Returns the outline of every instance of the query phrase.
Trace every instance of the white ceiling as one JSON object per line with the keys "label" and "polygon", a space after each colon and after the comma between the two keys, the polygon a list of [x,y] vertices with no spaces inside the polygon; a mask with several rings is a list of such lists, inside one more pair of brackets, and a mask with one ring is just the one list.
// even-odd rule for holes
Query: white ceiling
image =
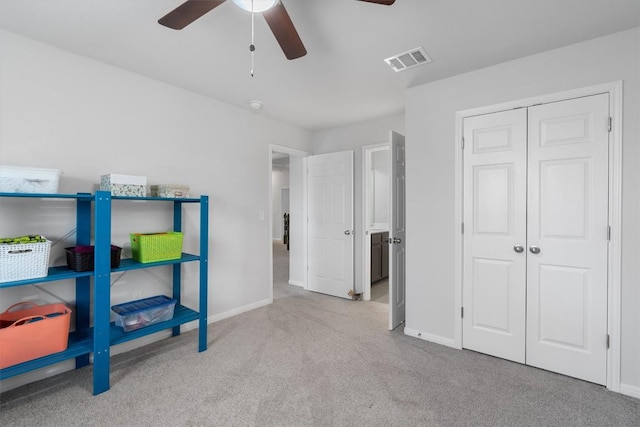
{"label": "white ceiling", "polygon": [[[230,0],[178,32],[157,24],[157,20],[180,4],[183,0],[0,0],[0,27],[55,46],[244,108],[250,100],[260,100],[264,105],[261,114],[310,130],[318,130],[403,112],[405,88],[634,27],[640,26],[640,0],[397,0],[393,6],[384,6],[352,0],[283,0],[308,52],[307,56],[291,61],[286,59],[261,16],[256,17],[255,78],[250,76],[250,58],[251,22],[249,13],[240,9]],[[385,58],[420,46],[424,47],[434,61],[430,64],[399,73],[394,72],[383,62]]]}

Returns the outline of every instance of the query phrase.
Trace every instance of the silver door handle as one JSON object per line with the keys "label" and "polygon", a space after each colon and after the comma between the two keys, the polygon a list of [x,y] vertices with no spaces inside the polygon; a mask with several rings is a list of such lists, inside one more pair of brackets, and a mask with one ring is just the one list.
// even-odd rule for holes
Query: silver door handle
{"label": "silver door handle", "polygon": [[391,242],[390,238],[389,237],[385,237],[384,240],[385,243],[390,244]]}
{"label": "silver door handle", "polygon": [[345,230],[344,233],[345,235],[349,235],[354,234],[354,232],[350,230]]}
{"label": "silver door handle", "polygon": [[401,243],[402,241],[402,239],[400,238],[393,238],[392,241],[392,243],[397,244]]}
{"label": "silver door handle", "polygon": [[540,248],[536,246],[530,246],[529,249],[531,253],[535,254],[539,254],[540,252]]}
{"label": "silver door handle", "polygon": [[520,245],[515,245],[513,248],[516,253],[522,253],[524,250],[524,248]]}

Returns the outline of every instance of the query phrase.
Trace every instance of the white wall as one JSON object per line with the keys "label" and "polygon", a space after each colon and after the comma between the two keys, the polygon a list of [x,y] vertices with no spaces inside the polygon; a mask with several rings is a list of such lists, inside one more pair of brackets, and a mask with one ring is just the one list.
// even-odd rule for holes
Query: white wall
{"label": "white wall", "polygon": [[273,239],[277,239],[282,240],[283,236],[283,216],[284,212],[282,212],[282,188],[289,188],[289,169],[281,169],[274,169],[272,173],[272,191],[273,199],[272,209],[273,235]]}
{"label": "white wall", "polygon": [[623,153],[622,332],[621,382],[625,391],[640,397],[640,221],[639,191],[640,187],[640,48],[640,28],[528,57],[413,88],[408,90],[406,107],[407,195],[407,286],[406,328],[421,332],[423,338],[450,344],[454,336],[454,318],[460,314],[454,311],[454,239],[458,225],[454,223],[454,189],[455,115],[458,111],[620,80],[624,81]]}
{"label": "white wall", "polygon": [[[210,198],[209,320],[212,321],[269,303],[269,223],[265,220],[268,206],[267,162],[270,142],[310,152],[310,133],[238,108],[0,30],[0,163],[61,169],[64,173],[60,190],[65,193],[92,192],[102,173],[121,173],[147,176],[150,183],[178,183],[190,185],[192,195],[208,194]],[[9,236],[36,232],[57,240],[75,228],[74,209],[69,202],[4,201],[0,207],[0,235]],[[113,243],[128,246],[128,233],[171,229],[171,209],[150,203],[115,203],[113,222]],[[169,271],[158,268],[153,271],[161,280],[141,271],[129,272],[112,287],[113,304],[128,299],[141,290],[146,293],[168,291]],[[1,291],[0,311],[19,299],[48,301],[53,298],[33,287],[17,287]],[[188,208],[184,226],[185,250],[198,251],[198,209]],[[197,264],[185,264],[185,304],[197,307]],[[67,301],[74,302],[73,283],[58,283],[44,285]],[[75,236],[71,236],[53,247],[52,261],[64,265],[63,247],[73,244]]]}
{"label": "white wall", "polygon": [[377,119],[316,132],[312,134],[312,140],[313,154],[319,154],[350,150],[354,150],[354,190],[355,206],[354,210],[356,235],[355,239],[355,284],[356,292],[363,292],[363,253],[362,240],[358,233],[363,233],[362,180],[362,159],[362,147],[368,145],[389,143],[389,130],[405,135],[404,113]]}

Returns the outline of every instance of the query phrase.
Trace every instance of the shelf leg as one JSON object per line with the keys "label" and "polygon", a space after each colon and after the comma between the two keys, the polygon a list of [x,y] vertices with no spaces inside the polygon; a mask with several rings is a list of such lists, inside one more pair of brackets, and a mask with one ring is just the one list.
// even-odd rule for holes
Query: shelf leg
{"label": "shelf leg", "polygon": [[[181,304],[181,297],[180,299],[181,291],[181,264],[173,264],[173,298],[176,299],[176,304]],[[181,327],[179,325],[172,328],[172,336],[179,336]]]}
{"label": "shelf leg", "polygon": [[208,298],[208,270],[209,220],[209,200],[208,196],[201,196],[200,211],[200,252],[199,275],[200,282],[199,303],[199,352],[207,350],[207,328],[208,324],[207,320]]}
{"label": "shelf leg", "polygon": [[96,195],[95,214],[95,236],[94,315],[94,338],[93,369],[94,395],[101,393],[109,389],[110,355],[110,246],[111,224],[111,193],[99,191]]}

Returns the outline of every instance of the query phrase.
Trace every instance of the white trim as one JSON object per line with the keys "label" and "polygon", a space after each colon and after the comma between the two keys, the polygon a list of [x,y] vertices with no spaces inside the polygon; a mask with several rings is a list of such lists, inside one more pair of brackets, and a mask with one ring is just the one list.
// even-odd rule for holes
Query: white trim
{"label": "white trim", "polygon": [[609,160],[609,223],[612,228],[611,239],[609,243],[608,274],[609,287],[608,292],[608,326],[611,344],[608,352],[607,375],[607,388],[612,391],[620,392],[621,384],[621,270],[622,244],[622,135],[623,129],[622,114],[623,82],[619,81],[610,84],[609,92],[610,96],[610,117],[612,117],[612,129],[610,133]]}
{"label": "white trim", "polygon": [[620,386],[619,392],[622,394],[639,399],[640,399],[640,387],[621,383]]}
{"label": "white trim", "polygon": [[300,287],[304,288],[305,287],[305,283],[300,281],[290,280],[287,282],[291,285]]}
{"label": "white trim", "polygon": [[[243,306],[221,313],[209,317],[207,323],[210,324],[229,318],[272,304],[273,301],[270,299],[265,299],[260,301],[259,301]],[[190,328],[185,330],[190,330]]]}
{"label": "white trim", "polygon": [[462,286],[463,268],[463,241],[462,226],[464,210],[463,197],[463,152],[462,148],[463,124],[464,115],[460,112],[456,113],[455,142],[453,145],[455,161],[454,170],[455,175],[454,182],[455,187],[454,192],[455,203],[454,224],[454,255],[455,259],[454,278],[454,335],[453,342],[455,348],[462,349],[462,325],[461,309],[463,302]]}
{"label": "white trim", "polygon": [[404,332],[405,335],[431,342],[449,347],[457,348],[455,341],[450,338],[426,333],[413,329],[405,327]]}
{"label": "white trim", "polygon": [[[621,334],[620,327],[621,305],[621,261],[622,191],[622,81],[608,83],[493,105],[456,112],[455,125],[455,140],[453,146],[455,153],[455,238],[454,254],[455,258],[454,287],[455,304],[454,309],[454,337],[452,341],[455,348],[462,348],[462,320],[460,314],[462,303],[462,283],[463,251],[461,226],[464,206],[462,200],[463,194],[462,181],[463,159],[461,147],[461,140],[463,133],[463,118],[530,106],[535,104],[555,102],[575,98],[605,93],[610,95],[610,114],[612,118],[612,130],[610,134],[609,195],[609,219],[612,230],[611,239],[609,244],[608,273],[609,286],[608,291],[608,331],[611,343],[607,356],[607,388],[612,391],[622,392],[620,381]],[[632,388],[625,386],[627,391]]]}
{"label": "white trim", "polygon": [[303,187],[302,214],[304,223],[303,228],[302,252],[304,279],[303,288],[309,291],[309,286],[308,273],[309,269],[308,264],[308,157],[302,157],[303,181],[302,185]]}
{"label": "white trim", "polygon": [[[280,145],[273,144],[269,144],[268,149],[268,165],[267,170],[268,178],[267,182],[268,188],[268,211],[265,219],[268,223],[269,242],[268,253],[268,264],[269,272],[268,276],[269,298],[271,304],[273,301],[273,250],[272,243],[274,239],[273,234],[273,209],[272,176],[273,152],[285,153],[291,155],[305,157],[309,155],[307,152]],[[305,262],[304,268],[306,271],[306,227],[304,227],[303,244],[303,255]],[[306,217],[306,183],[304,183],[303,190],[303,217]],[[303,160],[303,176],[306,176],[306,164]]]}

